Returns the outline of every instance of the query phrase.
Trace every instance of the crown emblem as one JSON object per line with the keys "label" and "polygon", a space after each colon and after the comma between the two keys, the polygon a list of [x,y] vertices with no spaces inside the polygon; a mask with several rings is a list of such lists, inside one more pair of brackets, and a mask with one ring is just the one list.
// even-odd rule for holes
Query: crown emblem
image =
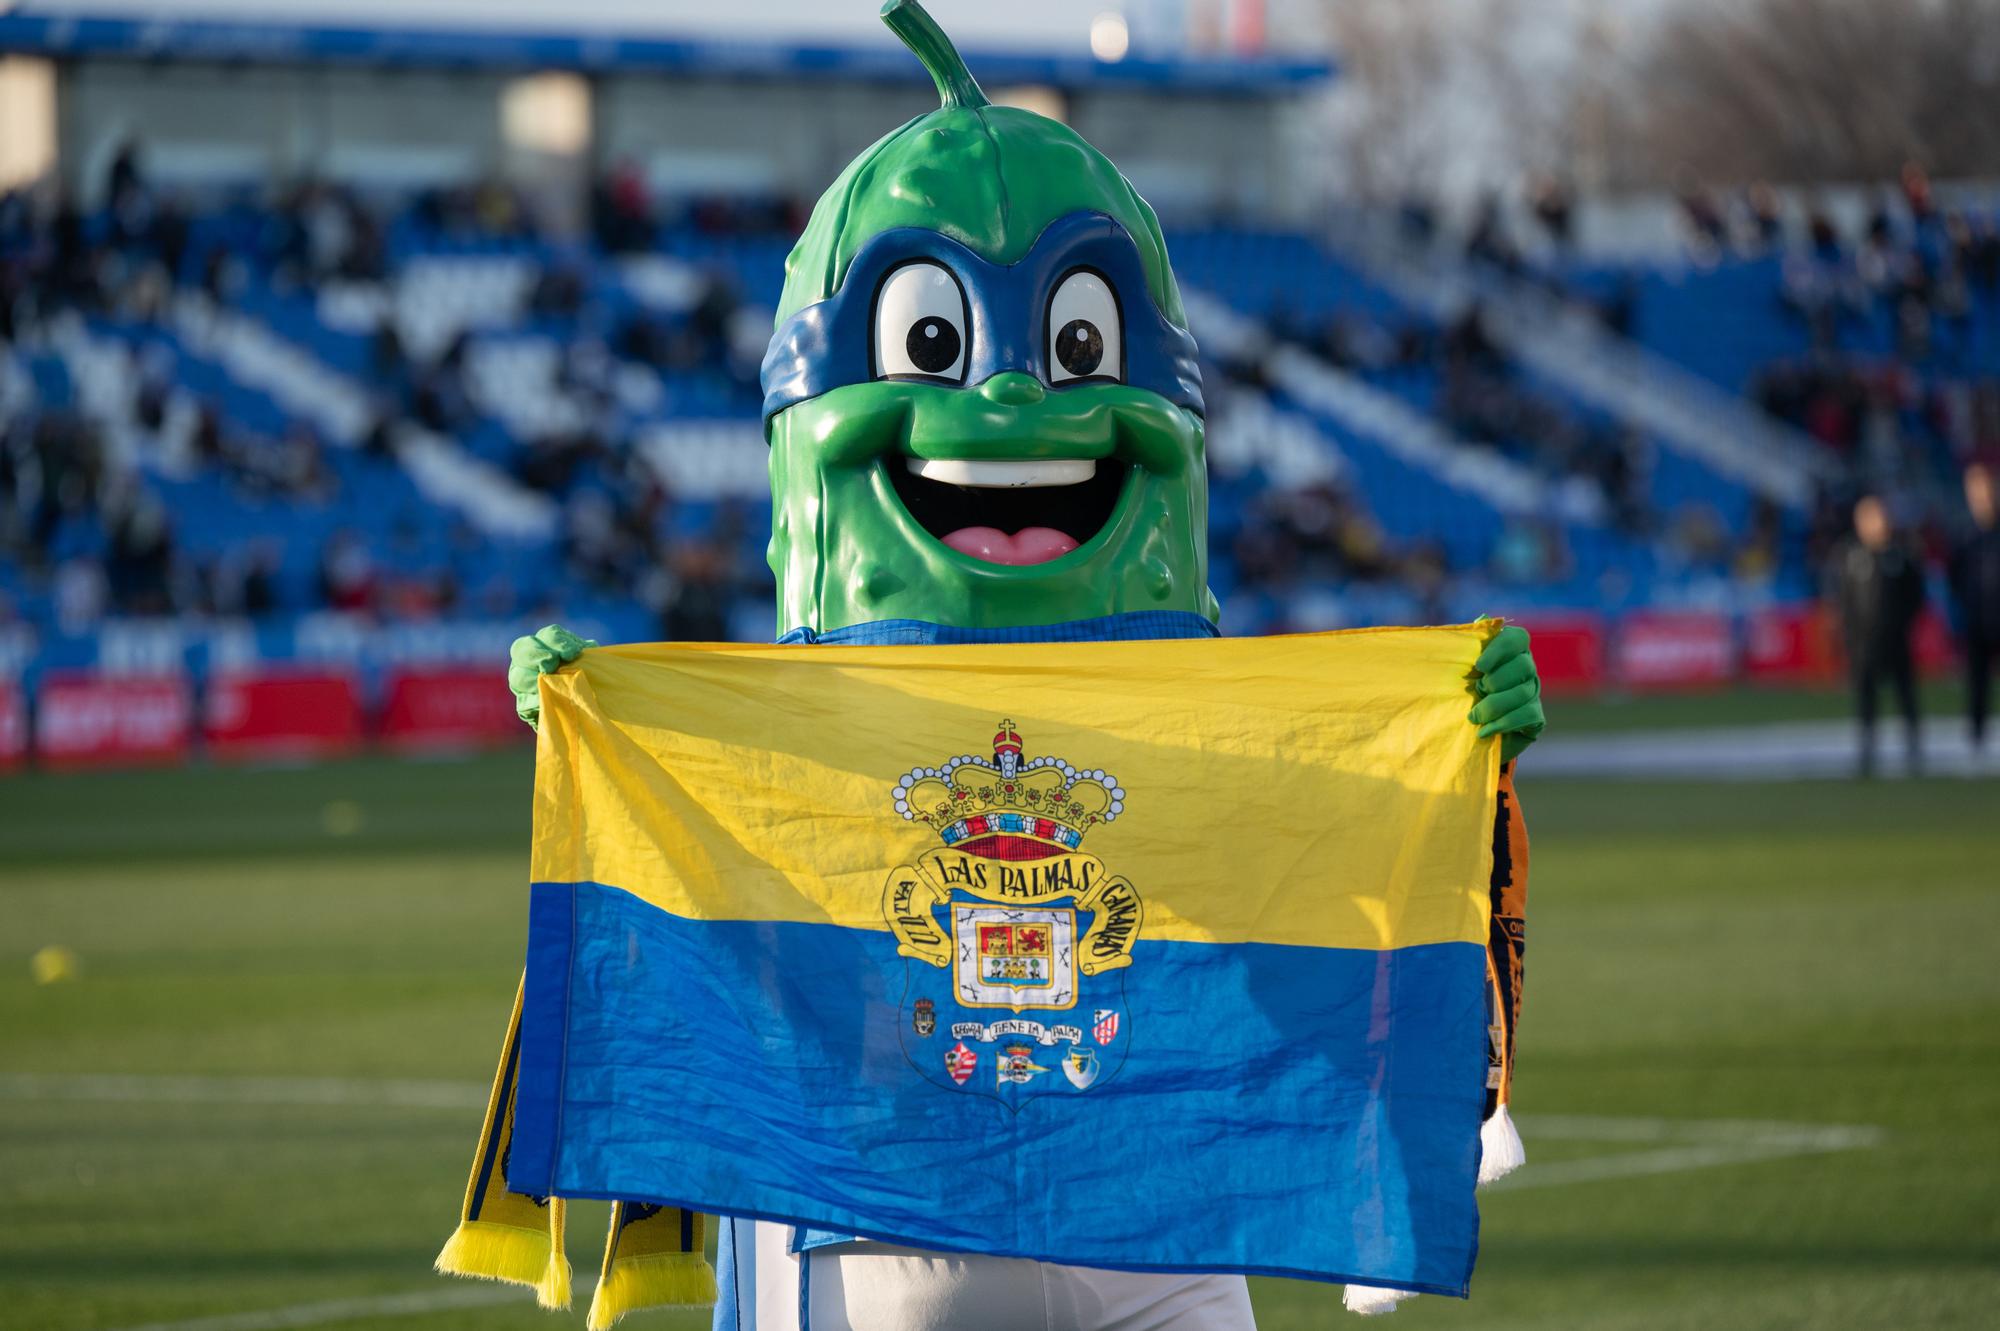
{"label": "crown emblem", "polygon": [[994,859],[1031,860],[1077,850],[1090,826],[1113,821],[1123,812],[1125,792],[1114,778],[1101,770],[1084,770],[1052,755],[1023,760],[1023,741],[1011,720],[1002,720],[993,740],[992,758],[965,755],[946,760],[940,767],[916,768],[900,778],[893,792],[894,808],[908,821],[923,821],[937,833],[945,846]]}

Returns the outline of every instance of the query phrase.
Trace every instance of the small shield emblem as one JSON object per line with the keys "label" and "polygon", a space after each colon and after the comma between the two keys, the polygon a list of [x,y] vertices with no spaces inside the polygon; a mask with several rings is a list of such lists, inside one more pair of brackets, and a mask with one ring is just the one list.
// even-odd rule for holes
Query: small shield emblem
{"label": "small shield emblem", "polygon": [[916,1034],[921,1037],[927,1037],[933,1034],[936,1028],[935,1006],[933,1000],[926,998],[918,998],[913,1005],[912,1024]]}
{"label": "small shield emblem", "polygon": [[1099,1068],[1097,1051],[1087,1048],[1072,1048],[1066,1055],[1063,1062],[1063,1070],[1066,1077],[1078,1090],[1085,1090],[1096,1080]]}
{"label": "small shield emblem", "polygon": [[1094,1013],[1093,1033],[1098,1045],[1109,1045],[1116,1036],[1119,1028],[1119,1014],[1116,1010],[1104,1009],[1097,1009]]}
{"label": "small shield emblem", "polygon": [[974,1073],[978,1059],[978,1053],[959,1041],[945,1054],[945,1063],[947,1072],[957,1084],[964,1085]]}

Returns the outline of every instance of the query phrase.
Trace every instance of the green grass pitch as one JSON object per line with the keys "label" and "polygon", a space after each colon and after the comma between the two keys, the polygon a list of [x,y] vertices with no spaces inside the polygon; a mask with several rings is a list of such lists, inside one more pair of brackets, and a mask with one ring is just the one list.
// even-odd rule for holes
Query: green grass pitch
{"label": "green grass pitch", "polygon": [[[0,793],[0,1326],[34,1331],[129,1327],[352,1301],[353,1314],[290,1314],[326,1328],[579,1328],[518,1298],[440,1310],[429,1302],[480,1288],[431,1276],[428,1263],[451,1226],[478,1121],[477,1090],[490,1075],[523,944],[529,770],[525,753],[441,765],[363,761],[304,771],[211,771],[6,779]],[[1530,1167],[1484,1201],[1484,1244],[1470,1302],[1423,1297],[1394,1314],[1389,1328],[1844,1328],[1993,1326],[2000,1300],[2000,792],[1992,783],[1628,785],[1536,781],[1530,754],[1521,781],[1534,847],[1528,986],[1517,1104],[1526,1121]],[[1327,1327],[1343,1316],[1334,1287],[1253,1281],[1264,1331]],[[581,1303],[590,1291],[604,1209],[577,1205],[570,1235]],[[80,979],[38,987],[28,958],[49,942],[77,950]],[[628,1325],[694,1329],[705,1316],[655,1314]],[[378,1095],[371,1087],[414,1079],[447,1085]],[[407,1294],[411,1312],[384,1316],[381,1299]],[[167,1075],[194,1082],[83,1080]]]}

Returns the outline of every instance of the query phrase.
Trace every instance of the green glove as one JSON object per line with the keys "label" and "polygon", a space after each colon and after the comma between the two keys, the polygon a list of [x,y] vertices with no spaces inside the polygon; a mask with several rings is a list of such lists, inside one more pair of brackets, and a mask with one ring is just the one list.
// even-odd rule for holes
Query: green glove
{"label": "green glove", "polygon": [[1486,647],[1474,665],[1475,687],[1481,698],[1468,716],[1482,738],[1497,734],[1502,736],[1502,763],[1511,762],[1542,733],[1545,723],[1538,672],[1529,651],[1530,639],[1527,630],[1511,624],[1500,631]]}
{"label": "green glove", "polygon": [[515,700],[517,715],[532,728],[538,728],[539,712],[538,680],[540,675],[557,672],[562,666],[575,661],[584,649],[600,646],[596,641],[582,639],[560,626],[550,624],[533,635],[516,638],[511,647],[508,683]]}

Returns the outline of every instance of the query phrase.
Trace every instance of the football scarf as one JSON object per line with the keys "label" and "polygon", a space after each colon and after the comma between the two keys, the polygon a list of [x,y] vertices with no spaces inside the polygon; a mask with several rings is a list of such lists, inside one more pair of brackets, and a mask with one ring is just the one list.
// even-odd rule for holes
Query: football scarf
{"label": "football scarf", "polygon": [[532,1287],[542,1307],[556,1309],[570,1306],[572,1271],[564,1251],[564,1205],[561,1199],[509,1191],[505,1175],[514,1136],[522,997],[518,989],[499,1066],[493,1085],[457,1227],[434,1262],[441,1273],[496,1280]]}
{"label": "football scarf", "polygon": [[1508,1111],[1512,1090],[1517,1028],[1522,1004],[1528,876],[1528,838],[1510,764],[1502,770],[1495,815],[1488,951],[1490,1002],[1488,1093],[1479,1183],[1494,1182],[1525,1162],[1523,1148]]}
{"label": "football scarf", "polygon": [[[458,1226],[436,1259],[435,1268],[442,1273],[514,1283],[534,1288],[541,1307],[565,1310],[571,1302],[572,1269],[564,1250],[565,1201],[509,1190],[505,1176],[514,1140],[522,997],[518,993],[482,1129]],[[605,1331],[627,1312],[670,1306],[703,1305],[715,1302],[715,1273],[704,1257],[705,1218],[686,1211],[642,1203],[613,1204],[605,1253],[587,1319],[588,1331]]]}
{"label": "football scarf", "polygon": [[588,1331],[605,1331],[628,1311],[670,1306],[707,1305],[716,1301],[716,1273],[704,1257],[706,1218],[691,1211],[644,1203],[619,1201],[613,1204],[608,1238],[598,1285],[587,1318]]}

